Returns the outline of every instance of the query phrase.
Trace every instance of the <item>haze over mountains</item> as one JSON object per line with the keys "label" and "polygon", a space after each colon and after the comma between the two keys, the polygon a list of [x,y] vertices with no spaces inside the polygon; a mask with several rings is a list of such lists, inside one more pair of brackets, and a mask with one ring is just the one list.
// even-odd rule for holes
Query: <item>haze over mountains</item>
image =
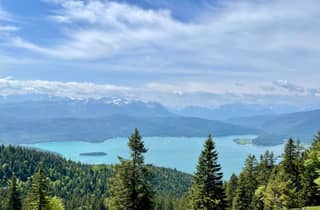
{"label": "haze over mountains", "polygon": [[144,136],[206,136],[209,132],[216,136],[244,134],[256,134],[260,136],[253,143],[264,145],[280,144],[283,139],[291,137],[298,138],[305,142],[310,142],[314,134],[318,131],[320,122],[320,110],[297,112],[308,108],[283,105],[269,105],[265,106],[252,104],[228,104],[216,108],[188,107],[181,109],[168,108],[158,103],[127,100],[122,98],[108,98],[80,100],[60,97],[54,97],[43,95],[22,95],[18,96],[0,97],[0,115],[1,119],[0,134],[0,143],[29,143],[43,141],[65,141],[69,140],[100,141],[110,138],[128,136],[136,126],[143,132]]}

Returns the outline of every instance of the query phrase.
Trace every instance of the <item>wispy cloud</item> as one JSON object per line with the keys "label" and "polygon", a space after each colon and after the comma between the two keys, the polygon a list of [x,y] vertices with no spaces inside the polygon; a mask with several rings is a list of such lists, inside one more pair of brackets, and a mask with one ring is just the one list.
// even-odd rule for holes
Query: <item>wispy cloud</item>
{"label": "wispy cloud", "polygon": [[302,87],[289,82],[286,80],[276,80],[278,81],[274,81],[273,84],[286,90],[290,92],[296,92],[301,93],[305,92],[305,88]]}
{"label": "wispy cloud", "polygon": [[91,83],[67,82],[54,81],[36,80],[16,80],[10,77],[6,77],[4,78],[0,78],[0,95],[26,94],[46,94],[56,96],[66,97],[73,98],[97,98],[109,96],[126,96],[126,92],[128,92],[130,88],[126,87],[113,85],[102,85]]}
{"label": "wispy cloud", "polygon": [[7,25],[0,25],[0,32],[3,31],[7,31],[5,32],[12,31],[17,31],[19,28],[15,26]]}
{"label": "wispy cloud", "polygon": [[20,36],[12,37],[10,45],[21,49],[25,49],[46,57],[45,59],[72,60],[79,62],[94,62],[98,60],[106,70],[149,72],[160,72],[186,74],[186,73],[201,74],[206,78],[209,76],[214,77],[222,71],[225,78],[229,78],[236,74],[241,78],[248,77],[248,82],[255,80],[267,80],[266,82],[289,75],[287,79],[306,78],[306,73],[310,74],[317,71],[316,67],[320,65],[319,57],[320,53],[320,43],[318,39],[320,35],[320,28],[315,26],[320,25],[320,7],[317,0],[310,0],[252,1],[248,0],[234,1],[226,1],[215,7],[205,8],[200,16],[193,16],[187,21],[177,20],[170,10],[162,9],[145,9],[132,4],[111,1],[103,1],[49,0],[60,8],[52,13],[49,18],[58,24],[64,33],[64,37],[60,37],[48,45],[42,45],[27,40]]}

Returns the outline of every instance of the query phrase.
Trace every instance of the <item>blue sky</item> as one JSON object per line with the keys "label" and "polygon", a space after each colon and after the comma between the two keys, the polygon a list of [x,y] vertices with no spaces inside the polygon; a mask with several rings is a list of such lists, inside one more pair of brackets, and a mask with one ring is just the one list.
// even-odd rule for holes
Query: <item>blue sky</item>
{"label": "blue sky", "polygon": [[0,95],[34,93],[49,94],[77,98],[118,96],[149,101],[157,101],[170,106],[183,106],[192,105],[213,106],[226,103],[257,103],[261,104],[282,103],[302,105],[320,103],[319,69],[320,59],[320,5],[318,0],[150,0],[123,0],[119,1],[97,0],[0,0]]}

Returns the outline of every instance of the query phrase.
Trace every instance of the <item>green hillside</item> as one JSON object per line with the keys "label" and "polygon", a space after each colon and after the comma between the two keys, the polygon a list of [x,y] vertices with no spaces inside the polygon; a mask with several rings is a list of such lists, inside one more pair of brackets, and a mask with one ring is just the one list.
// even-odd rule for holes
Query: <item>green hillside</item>
{"label": "green hillside", "polygon": [[[50,194],[59,196],[65,200],[66,204],[66,208],[71,210],[86,206],[90,209],[100,209],[100,206],[103,206],[103,200],[106,196],[107,188],[107,179],[114,173],[111,165],[87,165],[67,160],[56,154],[20,147],[6,146],[2,145],[0,148],[0,186],[5,187],[13,173],[15,174],[20,181],[21,188],[24,195],[31,184],[31,176],[36,172],[39,165],[43,166],[44,172],[50,181],[49,188]],[[191,175],[171,169],[150,166],[154,177],[152,180],[153,187],[158,195],[180,196],[187,191],[191,183]]]}

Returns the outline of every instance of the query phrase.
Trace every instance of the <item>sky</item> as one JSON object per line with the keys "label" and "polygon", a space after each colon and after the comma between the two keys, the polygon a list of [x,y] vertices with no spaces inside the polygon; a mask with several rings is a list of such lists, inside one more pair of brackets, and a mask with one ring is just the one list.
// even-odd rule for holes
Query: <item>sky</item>
{"label": "sky", "polygon": [[0,0],[0,95],[23,94],[45,94],[75,98],[122,97],[147,101],[156,101],[168,106],[215,106],[229,103],[292,104],[302,106],[313,104],[320,104],[320,17],[320,4],[317,0],[120,0]]}

